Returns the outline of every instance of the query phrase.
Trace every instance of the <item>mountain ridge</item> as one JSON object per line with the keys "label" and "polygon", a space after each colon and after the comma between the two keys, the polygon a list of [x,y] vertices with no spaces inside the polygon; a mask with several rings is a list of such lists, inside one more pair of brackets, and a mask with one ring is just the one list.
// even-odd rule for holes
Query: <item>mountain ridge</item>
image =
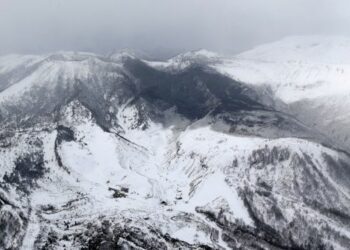
{"label": "mountain ridge", "polygon": [[[286,103],[276,93],[273,87],[238,79],[225,69],[237,64],[237,58],[224,58],[206,51],[186,53],[166,62],[151,62],[123,53],[118,56],[107,57],[83,53],[60,53],[41,58],[27,56],[21,59],[0,58],[0,86],[6,86],[0,92],[0,160],[0,200],[0,248],[9,249],[280,249],[346,249],[350,242],[349,214],[350,202],[350,183],[347,177],[350,172],[348,149],[334,137],[324,133],[322,126],[310,126],[308,120],[294,114],[290,103]],[[6,66],[6,60],[11,61],[10,66]],[[254,62],[254,68],[262,65]]]}

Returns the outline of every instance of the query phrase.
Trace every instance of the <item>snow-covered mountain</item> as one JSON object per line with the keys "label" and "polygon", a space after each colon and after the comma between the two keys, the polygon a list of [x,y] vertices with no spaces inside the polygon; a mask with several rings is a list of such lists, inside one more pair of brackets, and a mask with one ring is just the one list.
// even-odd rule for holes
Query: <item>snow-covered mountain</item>
{"label": "snow-covered mountain", "polygon": [[292,37],[270,44],[263,45],[235,57],[224,60],[213,66],[219,71],[239,81],[257,85],[266,85],[270,87],[275,96],[288,104],[291,113],[311,126],[331,136],[349,150],[350,146],[349,136],[350,132],[350,58],[349,54],[350,48],[350,39],[341,37],[313,37]]}
{"label": "snow-covered mountain", "polygon": [[[293,38],[255,49],[232,58],[203,50],[185,53],[165,62],[152,62],[139,59],[134,55],[126,52],[104,56],[87,53],[58,52],[53,54],[34,56],[10,55],[0,59],[0,248],[7,249],[347,249],[350,244],[350,157],[346,144],[341,140],[348,129],[337,112],[330,113],[327,119],[339,118],[333,125],[344,129],[336,135],[327,133],[325,124],[312,124],[309,119],[312,105],[319,105],[319,100],[325,100],[314,116],[321,120],[326,118],[322,112],[342,106],[345,111],[350,105],[337,99],[338,94],[344,96],[347,83],[333,70],[336,64],[346,72],[347,58],[336,54],[346,50],[347,40],[324,38]],[[345,91],[323,91],[324,86],[331,84]],[[327,48],[332,48],[333,52],[321,53]]]}

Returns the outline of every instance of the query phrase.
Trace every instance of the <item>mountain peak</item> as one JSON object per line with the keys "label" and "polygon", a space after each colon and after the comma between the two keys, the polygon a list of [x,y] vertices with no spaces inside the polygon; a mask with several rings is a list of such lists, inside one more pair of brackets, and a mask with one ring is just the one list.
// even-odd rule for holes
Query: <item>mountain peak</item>
{"label": "mountain peak", "polygon": [[219,58],[219,54],[216,53],[205,49],[198,49],[200,50],[195,50],[183,53],[176,56],[168,60],[171,61],[175,62],[182,61],[190,61],[201,62],[214,60],[218,58]]}
{"label": "mountain peak", "polygon": [[332,36],[294,36],[285,38],[276,42],[266,44],[258,46],[249,51],[242,53],[235,57],[242,59],[249,59],[276,62],[308,63],[327,64],[350,64],[350,54],[348,53],[350,50],[350,37]]}

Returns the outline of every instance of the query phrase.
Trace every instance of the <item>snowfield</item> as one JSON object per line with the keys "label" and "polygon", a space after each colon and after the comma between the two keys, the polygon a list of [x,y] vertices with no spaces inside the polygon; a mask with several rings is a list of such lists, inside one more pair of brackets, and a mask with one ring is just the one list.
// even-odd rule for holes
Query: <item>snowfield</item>
{"label": "snowfield", "polygon": [[294,249],[347,249],[350,244],[350,168],[349,143],[350,75],[350,40],[345,38],[305,37],[295,37],[262,46],[233,57],[226,57],[204,50],[188,52],[163,62],[146,61],[126,52],[104,56],[87,53],[62,52],[39,56],[9,55],[0,58],[0,249]]}

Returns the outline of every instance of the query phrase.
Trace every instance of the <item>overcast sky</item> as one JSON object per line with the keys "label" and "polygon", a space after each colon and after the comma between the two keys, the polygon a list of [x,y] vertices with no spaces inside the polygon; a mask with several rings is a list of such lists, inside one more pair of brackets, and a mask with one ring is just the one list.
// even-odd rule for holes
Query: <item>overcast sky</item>
{"label": "overcast sky", "polygon": [[0,0],[0,54],[9,53],[40,53],[61,50],[74,50],[104,53],[123,48],[130,48],[140,50],[152,54],[173,53],[182,51],[202,48],[227,53],[235,53],[265,42],[273,41],[287,36],[313,34],[350,35],[350,0]]}

